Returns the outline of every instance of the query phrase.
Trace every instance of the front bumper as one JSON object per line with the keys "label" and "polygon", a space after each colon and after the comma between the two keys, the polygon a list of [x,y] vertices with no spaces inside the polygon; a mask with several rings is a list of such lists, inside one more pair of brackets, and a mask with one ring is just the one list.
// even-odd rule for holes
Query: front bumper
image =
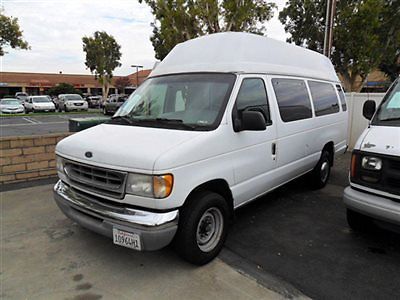
{"label": "front bumper", "polygon": [[354,189],[350,187],[345,188],[343,197],[346,207],[350,209],[371,217],[375,219],[384,221],[395,224],[400,225],[400,203],[391,200],[387,198],[360,191]]}
{"label": "front bumper", "polygon": [[23,109],[13,110],[12,110],[5,109],[0,112],[0,113],[5,114],[13,114],[24,113],[24,110]]}
{"label": "front bumper", "polygon": [[103,203],[78,193],[72,189],[66,184],[60,180],[54,187],[54,197],[57,204],[64,214],[69,218],[86,228],[110,238],[113,238],[113,227],[125,231],[138,234],[141,240],[141,250],[158,250],[168,245],[172,240],[175,235],[178,224],[178,210],[162,213],[158,213],[141,210],[126,208]]}

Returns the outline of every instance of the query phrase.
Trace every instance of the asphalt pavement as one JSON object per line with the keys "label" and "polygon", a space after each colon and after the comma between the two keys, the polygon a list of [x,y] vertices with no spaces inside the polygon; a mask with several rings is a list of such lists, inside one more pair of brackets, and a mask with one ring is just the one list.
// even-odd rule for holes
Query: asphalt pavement
{"label": "asphalt pavement", "polygon": [[70,131],[68,127],[70,118],[92,117],[99,116],[103,116],[101,113],[83,113],[73,113],[75,114],[62,113],[54,115],[51,114],[47,115],[36,115],[32,113],[28,116],[4,116],[0,117],[0,137],[13,136],[42,135],[53,133],[62,133]]}
{"label": "asphalt pavement", "polygon": [[317,191],[309,190],[306,177],[286,185],[237,211],[237,217],[228,237],[226,248],[237,257],[233,259],[228,256],[226,260],[235,266],[244,268],[255,277],[262,280],[265,275],[271,274],[275,277],[289,283],[311,298],[320,299],[398,299],[400,295],[400,235],[377,227],[369,232],[364,234],[353,232],[347,225],[342,197],[344,187],[348,185],[348,170],[350,155],[347,154],[336,159],[329,184],[323,189]]}

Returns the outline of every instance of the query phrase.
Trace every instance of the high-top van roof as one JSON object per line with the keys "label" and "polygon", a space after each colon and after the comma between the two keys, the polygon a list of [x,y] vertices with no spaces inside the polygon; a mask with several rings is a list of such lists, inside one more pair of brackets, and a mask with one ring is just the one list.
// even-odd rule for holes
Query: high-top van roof
{"label": "high-top van roof", "polygon": [[328,58],[316,52],[297,46],[255,34],[236,32],[228,32],[209,35],[186,41],[175,46],[162,62],[151,72],[150,77],[170,74],[200,72],[229,72],[262,73],[307,77],[331,81],[339,82],[337,75],[331,62]]}

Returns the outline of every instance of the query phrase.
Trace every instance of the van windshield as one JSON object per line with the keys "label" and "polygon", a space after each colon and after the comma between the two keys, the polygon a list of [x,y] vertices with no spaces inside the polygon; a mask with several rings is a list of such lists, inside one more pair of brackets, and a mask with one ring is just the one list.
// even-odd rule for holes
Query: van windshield
{"label": "van windshield", "polygon": [[211,73],[203,74],[187,74],[173,75],[151,78],[145,81],[129,98],[120,108],[109,123],[139,126],[189,130],[210,130],[215,129],[219,125],[235,80],[236,76],[232,74]]}
{"label": "van windshield", "polygon": [[371,124],[373,125],[390,126],[400,126],[400,79],[397,79],[394,84],[390,87],[388,91],[384,97],[380,106],[379,107]]}

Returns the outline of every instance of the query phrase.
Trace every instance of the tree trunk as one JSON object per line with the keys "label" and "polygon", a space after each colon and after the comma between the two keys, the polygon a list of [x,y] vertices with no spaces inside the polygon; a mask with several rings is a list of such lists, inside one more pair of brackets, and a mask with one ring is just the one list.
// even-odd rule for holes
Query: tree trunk
{"label": "tree trunk", "polygon": [[344,72],[339,72],[343,79],[343,85],[346,92],[360,92],[365,84],[367,79],[366,75],[361,77],[359,74],[353,73],[348,72],[350,71],[342,71]]}

